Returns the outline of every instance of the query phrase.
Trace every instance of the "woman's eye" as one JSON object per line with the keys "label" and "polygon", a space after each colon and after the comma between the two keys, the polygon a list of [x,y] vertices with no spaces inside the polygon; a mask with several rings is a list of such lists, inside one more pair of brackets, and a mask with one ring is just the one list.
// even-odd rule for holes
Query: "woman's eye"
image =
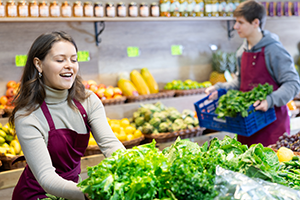
{"label": "woman's eye", "polygon": [[57,62],[63,62],[63,60],[57,60]]}

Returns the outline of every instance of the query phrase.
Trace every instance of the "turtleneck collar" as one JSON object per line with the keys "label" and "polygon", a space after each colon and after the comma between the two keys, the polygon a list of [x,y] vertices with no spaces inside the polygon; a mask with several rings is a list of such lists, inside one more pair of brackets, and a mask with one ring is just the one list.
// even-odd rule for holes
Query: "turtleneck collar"
{"label": "turtleneck collar", "polygon": [[63,102],[67,100],[68,95],[68,91],[67,89],[63,90],[60,90],[54,89],[48,86],[44,85],[45,87],[46,96],[45,101],[48,104],[55,104]]}

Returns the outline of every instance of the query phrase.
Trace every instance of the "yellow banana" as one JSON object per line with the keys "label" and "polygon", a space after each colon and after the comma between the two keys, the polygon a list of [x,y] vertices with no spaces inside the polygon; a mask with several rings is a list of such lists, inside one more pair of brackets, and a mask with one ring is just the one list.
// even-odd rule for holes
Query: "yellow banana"
{"label": "yellow banana", "polygon": [[159,88],[157,83],[156,81],[150,72],[147,68],[142,68],[141,70],[141,74],[146,83],[150,90],[150,93],[157,93],[159,92]]}

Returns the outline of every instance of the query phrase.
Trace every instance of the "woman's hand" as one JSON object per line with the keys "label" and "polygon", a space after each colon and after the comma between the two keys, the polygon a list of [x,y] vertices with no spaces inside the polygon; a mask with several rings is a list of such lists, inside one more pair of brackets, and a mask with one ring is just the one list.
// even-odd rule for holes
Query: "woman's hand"
{"label": "woman's hand", "polygon": [[209,100],[214,100],[218,98],[218,92],[214,86],[209,86],[211,87],[206,88],[205,92],[208,96],[209,94]]}
{"label": "woman's hand", "polygon": [[257,100],[253,105],[255,108],[255,110],[260,110],[266,112],[268,109],[268,104],[266,100],[261,100],[263,101]]}

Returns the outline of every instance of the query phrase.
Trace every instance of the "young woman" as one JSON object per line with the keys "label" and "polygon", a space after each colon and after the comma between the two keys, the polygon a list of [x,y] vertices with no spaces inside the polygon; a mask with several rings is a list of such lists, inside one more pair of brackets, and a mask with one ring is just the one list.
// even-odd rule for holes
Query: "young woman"
{"label": "young woman", "polygon": [[84,195],[77,186],[80,170],[80,160],[84,153],[88,144],[89,136],[91,131],[104,155],[109,156],[116,150],[124,147],[120,141],[116,138],[107,121],[105,111],[103,105],[97,96],[92,92],[86,91],[78,74],[79,66],[77,60],[77,47],[73,39],[67,34],[63,32],[53,32],[41,35],[34,42],[29,50],[27,62],[21,80],[20,89],[15,102],[15,108],[9,120],[12,124],[15,124],[16,133],[22,148],[27,164],[13,192],[13,200],[33,200],[46,198],[45,193],[68,199],[81,200],[85,199]]}
{"label": "young woman", "polygon": [[300,90],[300,85],[299,76],[296,71],[293,60],[291,56],[279,41],[277,36],[266,30],[262,30],[266,17],[266,8],[260,3],[253,0],[248,0],[239,5],[234,12],[234,16],[236,20],[234,28],[241,38],[245,38],[244,42],[237,52],[238,73],[236,79],[227,83],[219,83],[206,89],[206,93],[209,94],[215,90],[220,88],[229,89],[235,89],[245,92],[251,90],[259,84],[263,84],[268,83],[273,85],[273,92],[267,96],[266,100],[260,101],[256,101],[254,104],[255,109],[265,111],[274,106],[277,120],[249,137],[237,135],[240,142],[249,146],[252,144],[261,143],[265,146],[276,143],[279,137],[285,133],[290,133],[290,121],[286,104],[296,96]]}

